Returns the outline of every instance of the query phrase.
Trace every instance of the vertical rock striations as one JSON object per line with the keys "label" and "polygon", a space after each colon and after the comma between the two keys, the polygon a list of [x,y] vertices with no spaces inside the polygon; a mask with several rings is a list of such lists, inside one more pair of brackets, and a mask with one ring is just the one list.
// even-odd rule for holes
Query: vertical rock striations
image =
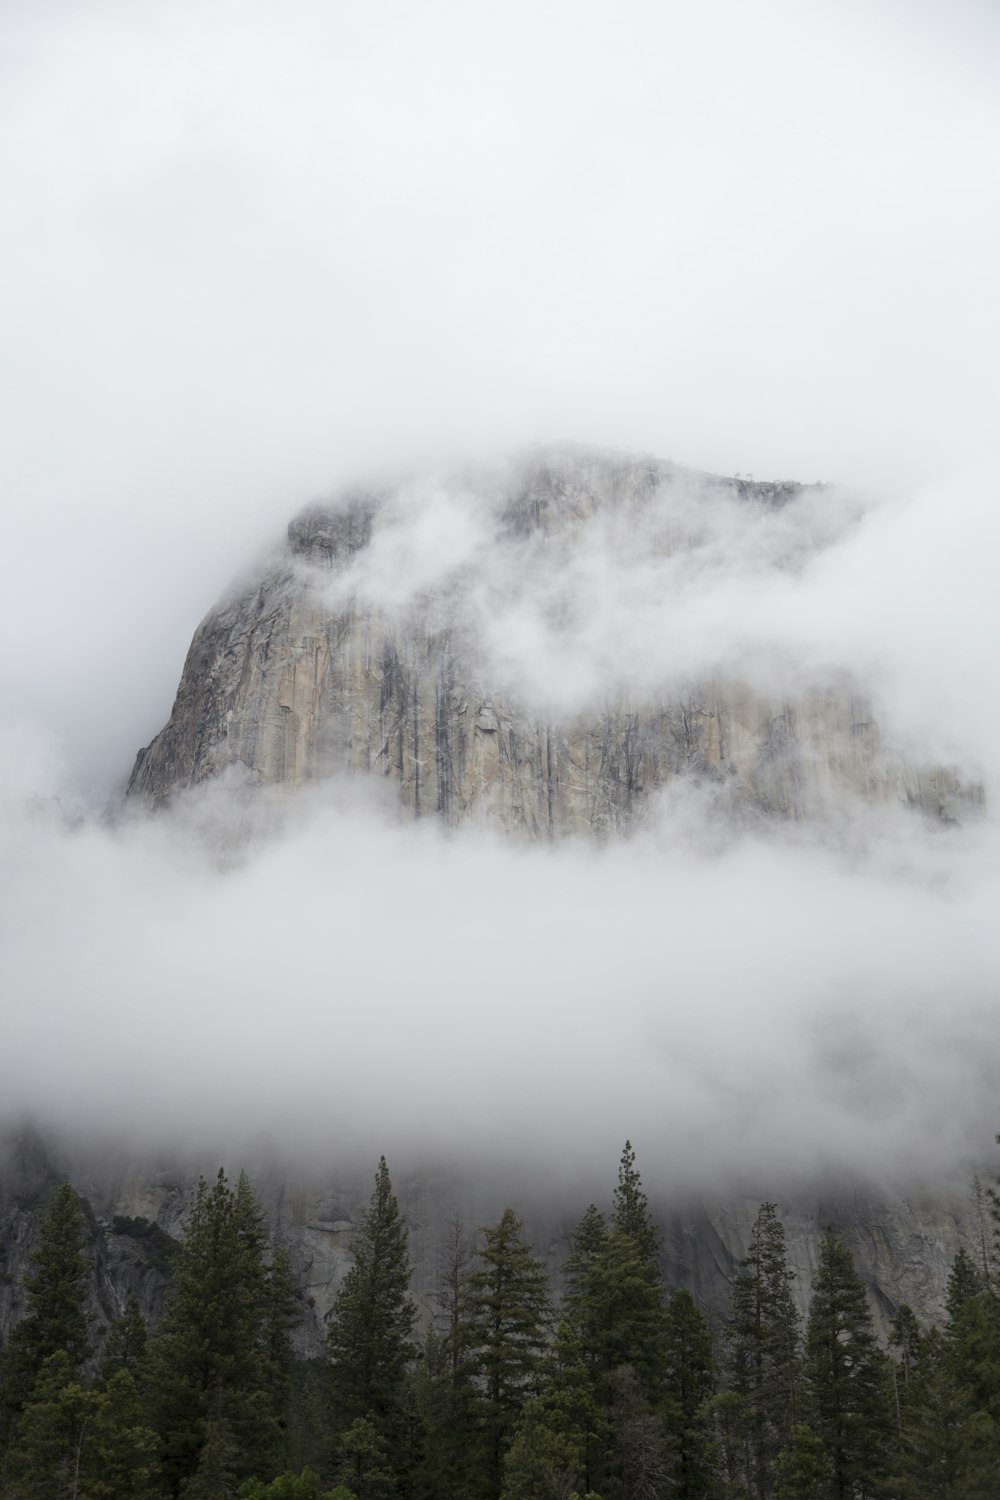
{"label": "vertical rock striations", "polygon": [[[665,556],[712,551],[698,531],[697,507],[741,506],[766,520],[807,492],[802,487],[690,475],[670,464],[602,456],[568,448],[482,485],[480,519],[487,518],[479,552],[426,587],[407,590],[367,565],[380,538],[399,529],[400,497],[358,493],[295,518],[281,556],[250,586],[238,591],[208,615],[194,635],[169,723],[136,761],[127,792],[155,803],[228,770],[250,784],[296,785],[345,771],[389,778],[412,816],[437,816],[447,824],[510,829],[531,838],[624,831],[645,815],[654,794],[681,784],[700,785],[713,808],[741,816],[823,820],[846,802],[902,803],[949,822],[977,806],[983,793],[949,769],[914,766],[887,746],[867,700],[847,683],[761,685],[723,663],[695,681],[667,673],[658,688],[645,661],[669,654],[657,639],[618,662],[574,702],[547,705],[498,660],[496,596],[532,580],[530,602],[544,622],[537,651],[587,629],[588,598],[559,593],[559,578],[586,558]],[[396,571],[406,574],[406,551],[396,554]]]}

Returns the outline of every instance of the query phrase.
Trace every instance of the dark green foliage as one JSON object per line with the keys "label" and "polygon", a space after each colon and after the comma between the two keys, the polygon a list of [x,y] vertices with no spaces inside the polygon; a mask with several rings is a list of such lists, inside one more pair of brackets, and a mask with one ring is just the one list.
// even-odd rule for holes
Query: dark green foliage
{"label": "dark green foliage", "polygon": [[102,1381],[107,1382],[120,1370],[128,1371],[137,1383],[141,1382],[146,1358],[148,1341],[147,1329],[138,1297],[134,1294],[129,1294],[122,1315],[111,1324],[101,1356],[100,1375]]}
{"label": "dark green foliage", "polygon": [[75,1492],[85,1471],[85,1438],[98,1398],[81,1386],[68,1352],[60,1350],[46,1357],[34,1380],[31,1396],[19,1414],[7,1462],[5,1494],[20,1500],[58,1500]]}
{"label": "dark green foliage", "polygon": [[387,1443],[372,1420],[362,1417],[354,1420],[341,1436],[338,1446],[339,1460],[337,1468],[338,1479],[360,1500],[389,1500],[396,1488],[396,1480]]}
{"label": "dark green foliage", "polygon": [[778,1453],[775,1464],[775,1481],[772,1500],[815,1500],[826,1492],[832,1477],[830,1462],[823,1440],[806,1424],[794,1424],[785,1444]]}
{"label": "dark green foliage", "polygon": [[140,1244],[140,1264],[144,1269],[153,1270],[166,1278],[170,1277],[173,1259],[180,1243],[155,1223],[141,1216],[131,1217],[116,1215],[112,1221],[113,1232],[117,1235],[130,1238]]}
{"label": "dark green foliage", "polygon": [[293,1472],[306,1468],[318,1471],[323,1478],[328,1477],[331,1457],[331,1441],[330,1430],[332,1403],[330,1384],[330,1367],[327,1359],[312,1358],[293,1360],[290,1381],[290,1404],[289,1445],[291,1456],[289,1467]]}
{"label": "dark green foliage", "polygon": [[183,1483],[181,1491],[184,1500],[237,1500],[240,1462],[240,1451],[227,1422],[222,1418],[214,1418],[208,1421],[194,1474]]}
{"label": "dark green foliage", "polygon": [[714,1391],[715,1376],[709,1330],[689,1291],[682,1289],[675,1292],[667,1304],[665,1336],[665,1378],[662,1408],[666,1438],[666,1465],[670,1483],[670,1493],[682,1500],[698,1500],[709,1492],[715,1465],[715,1453],[708,1406]]}
{"label": "dark green foliage", "polygon": [[601,1252],[590,1259],[584,1341],[585,1357],[594,1374],[595,1386],[602,1400],[607,1400],[611,1382],[619,1369],[626,1366],[633,1370],[646,1400],[654,1404],[663,1392],[665,1315],[662,1284],[658,1266],[643,1255],[638,1245],[630,1236],[612,1231]]}
{"label": "dark green foliage", "polygon": [[640,1176],[635,1165],[635,1154],[630,1141],[626,1140],[619,1166],[618,1182],[614,1194],[611,1229],[634,1240],[641,1255],[650,1260],[655,1260],[659,1246],[658,1233],[649,1213],[646,1195],[642,1189]]}
{"label": "dark green foliage", "polygon": [[792,1272],[788,1269],[784,1232],[773,1203],[763,1203],[755,1220],[747,1253],[741,1262],[733,1285],[727,1361],[730,1388],[740,1399],[743,1456],[742,1470],[749,1495],[765,1500],[772,1487],[776,1455],[788,1439],[796,1417],[796,1391],[799,1372],[799,1318],[791,1294]]}
{"label": "dark green foliage", "polygon": [[865,1290],[855,1270],[849,1250],[829,1231],[823,1239],[807,1329],[805,1364],[810,1425],[823,1441],[830,1461],[831,1476],[825,1492],[835,1500],[865,1500],[880,1494],[892,1430],[885,1357],[879,1352]]}
{"label": "dark green foliage", "polygon": [[504,1465],[503,1500],[535,1500],[535,1496],[553,1500],[589,1489],[597,1455],[603,1451],[608,1437],[607,1424],[593,1396],[589,1374],[583,1362],[579,1341],[570,1325],[563,1320],[557,1331],[551,1357],[545,1368],[539,1394],[530,1398],[522,1409]]}
{"label": "dark green foliage", "polygon": [[327,1346],[332,1363],[331,1386],[336,1425],[341,1432],[359,1422],[371,1423],[380,1441],[386,1441],[392,1454],[402,1442],[402,1408],[407,1368],[417,1352],[410,1339],[417,1310],[408,1295],[410,1272],[407,1231],[394,1196],[384,1156],[376,1172],[374,1192],[351,1251],[354,1260],[337,1295],[327,1333]]}
{"label": "dark green foliage", "polygon": [[548,1329],[551,1319],[546,1271],[522,1236],[522,1226],[511,1208],[506,1210],[497,1224],[485,1230],[476,1270],[468,1278],[465,1320],[466,1334],[478,1386],[483,1440],[484,1494],[499,1494],[503,1461],[518,1416],[527,1399],[538,1392]]}
{"label": "dark green foliage", "polygon": [[900,1429],[893,1460],[893,1473],[889,1492],[903,1500],[970,1500],[992,1496],[998,1465],[994,1427],[984,1413],[976,1411],[969,1396],[956,1381],[953,1366],[954,1349],[949,1338],[936,1329],[919,1339],[907,1381],[900,1380]]}
{"label": "dark green foliage", "polygon": [[589,1380],[592,1400],[600,1417],[589,1440],[585,1484],[602,1493],[626,1482],[625,1471],[639,1434],[644,1442],[657,1427],[658,1466],[667,1463],[656,1409],[663,1395],[666,1366],[666,1318],[661,1275],[657,1260],[657,1235],[649,1213],[631,1145],[627,1141],[621,1160],[610,1221],[591,1204],[573,1235],[566,1275],[565,1318],[577,1340],[580,1362]]}
{"label": "dark green foliage", "polygon": [[28,1313],[15,1328],[5,1352],[2,1396],[0,1400],[0,1446],[4,1452],[15,1434],[20,1410],[34,1397],[35,1387],[48,1360],[58,1354],[72,1374],[80,1370],[89,1351],[88,1320],[86,1309],[87,1285],[92,1267],[85,1252],[87,1233],[80,1200],[68,1182],[57,1187],[41,1220],[28,1274],[24,1277]]}
{"label": "dark green foliage", "polygon": [[947,1294],[947,1309],[949,1321],[954,1323],[963,1305],[970,1299],[979,1295],[987,1289],[984,1277],[964,1248],[959,1247],[949,1275]]}
{"label": "dark green foliage", "polygon": [[112,1373],[100,1397],[86,1436],[86,1500],[150,1500],[161,1495],[157,1457],[159,1440],[146,1422],[144,1407],[130,1370],[123,1366]]}
{"label": "dark green foliage", "polygon": [[1000,1423],[1000,1297],[991,1291],[983,1291],[979,1295],[968,1298],[962,1303],[949,1326],[951,1367],[960,1388],[967,1393],[974,1407],[984,1412],[995,1422]]}
{"label": "dark green foliage", "polygon": [[31,1269],[24,1281],[27,1297],[27,1316],[19,1323],[13,1342],[29,1369],[37,1372],[46,1359],[58,1351],[65,1352],[73,1369],[81,1367],[89,1351],[89,1331],[86,1310],[86,1289],[92,1266],[85,1252],[87,1233],[79,1197],[67,1182],[57,1188],[40,1223],[37,1242],[31,1258]]}
{"label": "dark green foliage", "polygon": [[291,1415],[295,1364],[292,1343],[292,1334],[303,1318],[301,1291],[292,1270],[287,1251],[278,1247],[265,1271],[261,1311],[260,1349],[261,1355],[261,1397],[260,1430],[257,1443],[258,1459],[266,1472],[273,1473],[286,1467],[292,1457]]}
{"label": "dark green foliage", "polygon": [[439,1500],[462,1500],[471,1493],[481,1464],[480,1441],[480,1403],[471,1351],[463,1340],[462,1358],[458,1364],[454,1362],[449,1338],[430,1328],[426,1336],[422,1353],[411,1378],[412,1394],[422,1431],[422,1455],[416,1480],[417,1493]]}
{"label": "dark green foliage", "polygon": [[423,1453],[417,1480],[419,1492],[438,1500],[462,1500],[471,1493],[477,1468],[480,1412],[474,1355],[466,1323],[468,1280],[473,1255],[460,1218],[452,1220],[448,1242],[439,1260],[438,1283],[434,1296],[438,1315],[426,1335],[422,1357],[413,1372],[411,1390],[421,1424]]}
{"label": "dark green foliage", "polygon": [[31,1398],[20,1414],[7,1463],[8,1487],[3,1492],[20,1500],[78,1494],[90,1500],[155,1500],[160,1494],[156,1461],[157,1437],[146,1423],[142,1404],[131,1374],[123,1368],[114,1373],[103,1391],[88,1388],[74,1370],[67,1352],[61,1350],[47,1358],[35,1383]]}
{"label": "dark green foliage", "polygon": [[343,1486],[334,1491],[323,1489],[318,1474],[307,1466],[298,1474],[287,1473],[279,1476],[267,1485],[258,1480],[251,1480],[244,1483],[239,1492],[242,1500],[356,1500]]}
{"label": "dark green foliage", "polygon": [[272,1279],[265,1260],[266,1246],[262,1216],[244,1174],[233,1191],[221,1170],[212,1189],[201,1179],[188,1222],[185,1240],[175,1257],[173,1286],[167,1309],[149,1344],[150,1408],[162,1442],[161,1462],[171,1493],[179,1493],[183,1484],[207,1486],[212,1475],[228,1484],[253,1474],[266,1479],[286,1466],[282,1436],[287,1417],[280,1407],[288,1389],[276,1375],[275,1340],[288,1339],[287,1319],[278,1329],[273,1322]]}
{"label": "dark green foliage", "polygon": [[657,1240],[630,1143],[626,1142],[620,1165],[610,1225],[596,1207],[591,1204],[573,1235],[571,1254],[566,1269],[565,1313],[580,1339],[583,1360],[590,1372],[597,1400],[605,1409],[611,1402],[611,1387],[617,1370],[626,1365],[634,1370],[646,1401],[656,1403],[663,1391],[665,1315],[662,1282],[656,1256]]}
{"label": "dark green foliage", "polygon": [[[843,1244],[825,1236],[802,1357],[781,1228],[772,1204],[763,1204],[733,1290],[733,1314],[724,1351],[728,1389],[717,1392],[708,1328],[689,1292],[677,1291],[664,1306],[653,1227],[630,1145],[626,1144],[610,1214],[589,1207],[573,1237],[561,1320],[550,1344],[547,1278],[511,1209],[487,1232],[477,1261],[457,1220],[441,1269],[436,1317],[414,1359],[406,1236],[383,1159],[330,1326],[331,1360],[292,1360],[291,1333],[301,1314],[301,1298],[284,1252],[269,1253],[261,1211],[247,1182],[200,1184],[184,1243],[176,1249],[168,1312],[147,1341],[139,1300],[131,1296],[105,1338],[96,1382],[86,1366],[87,1218],[71,1189],[59,1188],[39,1224],[28,1276],[26,1314],[8,1344],[1,1391],[7,1439],[0,1457],[1,1500],[414,1500],[823,1500],[995,1500],[1000,1491],[1000,1273],[992,1246],[1000,1202],[980,1187],[982,1269],[963,1251],[951,1269],[946,1326],[923,1333],[905,1303],[893,1316],[885,1355],[875,1340],[865,1292]],[[158,1243],[147,1220],[117,1220],[142,1245]]]}

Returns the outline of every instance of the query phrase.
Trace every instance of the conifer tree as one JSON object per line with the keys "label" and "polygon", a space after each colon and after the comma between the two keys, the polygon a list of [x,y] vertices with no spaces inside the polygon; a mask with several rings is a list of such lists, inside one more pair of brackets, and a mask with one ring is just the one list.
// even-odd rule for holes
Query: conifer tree
{"label": "conifer tree", "polygon": [[157,1462],[158,1438],[146,1422],[142,1401],[130,1369],[122,1365],[111,1375],[98,1399],[98,1403],[87,1433],[86,1476],[86,1500],[158,1500],[161,1495]]}
{"label": "conifer tree", "polygon": [[[162,1443],[161,1462],[170,1492],[176,1494],[184,1483],[206,1485],[221,1463],[238,1480],[253,1474],[269,1479],[268,1465],[273,1462],[271,1415],[268,1404],[268,1354],[265,1337],[268,1278],[262,1215],[244,1173],[233,1191],[221,1169],[212,1188],[201,1178],[182,1243],[174,1259],[173,1283],[164,1316],[151,1337],[148,1362],[150,1410]],[[211,1453],[201,1452],[211,1440]]]}
{"label": "conifer tree", "polygon": [[87,1282],[91,1268],[85,1249],[87,1236],[80,1199],[67,1181],[56,1189],[41,1220],[28,1274],[24,1278],[27,1300],[27,1314],[18,1325],[11,1344],[28,1375],[37,1374],[45,1360],[58,1351],[66,1352],[72,1370],[80,1369],[89,1351],[89,1332],[86,1305]]}
{"label": "conifer tree", "polygon": [[0,1463],[13,1439],[19,1412],[33,1399],[35,1386],[47,1361],[57,1354],[63,1356],[71,1376],[80,1370],[89,1351],[89,1331],[86,1301],[90,1262],[85,1252],[87,1233],[80,1199],[67,1181],[57,1187],[39,1223],[37,1239],[25,1280],[27,1314],[15,1327],[4,1354],[3,1381],[0,1397]]}
{"label": "conifer tree", "polygon": [[591,1373],[595,1394],[601,1406],[608,1410],[615,1371],[625,1366],[633,1368],[645,1399],[652,1404],[660,1398],[663,1389],[665,1314],[662,1281],[657,1258],[658,1234],[651,1218],[630,1142],[626,1142],[622,1155],[610,1222],[591,1204],[573,1234],[571,1255],[566,1267],[565,1314],[580,1339],[583,1360]]}
{"label": "conifer tree", "polygon": [[647,1198],[642,1188],[640,1175],[635,1165],[635,1154],[630,1141],[626,1140],[619,1166],[618,1182],[614,1194],[611,1229],[615,1232],[625,1235],[633,1241],[643,1258],[655,1262],[659,1247],[659,1236],[649,1212]]}
{"label": "conifer tree", "polygon": [[949,1322],[953,1324],[965,1302],[979,1295],[988,1288],[982,1274],[964,1248],[960,1247],[951,1268],[948,1279],[946,1304]]}
{"label": "conifer tree", "polygon": [[373,1421],[364,1417],[357,1417],[341,1435],[338,1446],[339,1455],[338,1476],[357,1500],[389,1500],[395,1491],[397,1482],[386,1441]]}
{"label": "conifer tree", "polygon": [[216,1416],[208,1421],[194,1474],[184,1483],[182,1493],[185,1500],[237,1500],[240,1470],[242,1466],[240,1449],[225,1418]]}
{"label": "conifer tree", "polygon": [[464,1500],[473,1490],[479,1410],[474,1357],[467,1320],[468,1286],[472,1253],[462,1220],[457,1216],[450,1225],[449,1237],[439,1261],[437,1288],[433,1295],[437,1308],[436,1322],[427,1330],[422,1357],[412,1374],[413,1397],[423,1430],[423,1453],[418,1480],[423,1492],[437,1500]]}
{"label": "conifer tree", "polygon": [[523,1238],[522,1225],[509,1207],[496,1225],[485,1230],[476,1270],[469,1276],[466,1309],[468,1335],[479,1383],[484,1443],[483,1494],[499,1495],[503,1461],[518,1416],[527,1399],[538,1392],[550,1317],[547,1272]]}
{"label": "conifer tree", "polygon": [[572,1235],[570,1243],[571,1252],[563,1271],[565,1288],[562,1305],[565,1319],[574,1330],[579,1340],[583,1359],[596,1382],[597,1351],[601,1340],[601,1332],[606,1321],[604,1309],[595,1295],[596,1283],[596,1269],[607,1248],[609,1231],[604,1214],[592,1203],[587,1209]]}
{"label": "conifer tree", "polygon": [[101,1380],[106,1383],[120,1370],[128,1370],[136,1384],[140,1382],[147,1352],[148,1332],[138,1296],[132,1293],[127,1296],[122,1315],[111,1324],[101,1356],[100,1371]]}
{"label": "conifer tree", "polygon": [[85,1442],[98,1397],[83,1388],[68,1352],[60,1348],[45,1359],[33,1382],[31,1395],[19,1414],[6,1466],[4,1494],[26,1500],[45,1500],[78,1492],[85,1472]]}
{"label": "conifer tree", "polygon": [[272,1474],[285,1470],[291,1461],[291,1426],[295,1365],[292,1338],[293,1330],[303,1321],[302,1298],[286,1249],[279,1247],[274,1252],[264,1276],[259,1343],[261,1358],[258,1431],[253,1447],[261,1472]]}
{"label": "conifer tree", "polygon": [[788,1438],[796,1415],[796,1390],[799,1373],[798,1338],[799,1317],[790,1291],[793,1274],[788,1267],[784,1231],[773,1203],[763,1203],[754,1222],[747,1254],[740,1262],[732,1290],[732,1308],[729,1332],[728,1365],[730,1385],[741,1401],[745,1477],[749,1492],[759,1500],[766,1500],[772,1486],[776,1455]]}
{"label": "conifer tree", "polygon": [[679,1288],[667,1303],[664,1347],[666,1369],[662,1409],[665,1423],[667,1464],[672,1494],[680,1500],[699,1500],[709,1492],[714,1465],[714,1447],[708,1408],[716,1384],[709,1329],[690,1292]]}
{"label": "conifer tree", "polygon": [[546,1361],[538,1394],[529,1398],[521,1411],[505,1461],[502,1500],[560,1500],[565,1494],[590,1492],[596,1474],[595,1464],[607,1441],[606,1422],[595,1401],[588,1372],[584,1364],[579,1340],[569,1323],[563,1320],[557,1329],[550,1360]]}
{"label": "conifer tree", "polygon": [[351,1250],[353,1262],[336,1296],[327,1333],[327,1346],[332,1365],[331,1382],[337,1427],[342,1431],[361,1418],[371,1421],[380,1437],[393,1447],[398,1440],[406,1371],[417,1350],[410,1340],[417,1309],[408,1296],[410,1269],[407,1235],[383,1155],[376,1171],[374,1192]]}
{"label": "conifer tree", "polygon": [[816,1500],[825,1495],[832,1477],[830,1461],[822,1440],[808,1425],[800,1423],[793,1425],[786,1442],[778,1454],[775,1465],[775,1482],[772,1500]]}
{"label": "conifer tree", "polygon": [[807,1328],[805,1361],[810,1425],[823,1441],[830,1462],[831,1474],[828,1491],[833,1500],[866,1500],[879,1494],[892,1430],[884,1359],[878,1347],[864,1287],[844,1244],[830,1230],[823,1239]]}
{"label": "conifer tree", "polygon": [[[893,1455],[889,1493],[903,1500],[969,1500],[980,1492],[973,1480],[977,1472],[982,1478],[981,1424],[967,1393],[959,1388],[950,1365],[949,1340],[938,1330],[932,1330],[917,1340],[907,1380],[897,1375],[900,1420],[898,1438]],[[995,1473],[995,1461],[989,1462],[989,1473]]]}

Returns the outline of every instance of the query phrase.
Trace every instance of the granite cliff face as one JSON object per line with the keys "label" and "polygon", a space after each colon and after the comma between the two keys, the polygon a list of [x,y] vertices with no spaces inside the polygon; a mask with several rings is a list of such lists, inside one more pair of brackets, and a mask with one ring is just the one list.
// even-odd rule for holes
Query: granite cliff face
{"label": "granite cliff face", "polygon": [[[901,805],[948,823],[978,811],[983,790],[956,772],[898,752],[859,687],[842,676],[816,681],[784,661],[766,672],[745,658],[684,648],[685,603],[701,576],[726,568],[731,545],[759,546],[772,573],[797,569],[829,540],[822,489],[695,475],[664,463],[565,449],[444,485],[475,517],[471,544],[454,549],[449,528],[462,506],[427,504],[427,493],[357,492],[303,513],[292,522],[280,553],[212,610],[194,635],[169,723],[137,760],[127,791],[136,802],[156,805],[221,776],[244,787],[299,786],[342,773],[382,779],[408,815],[539,839],[571,835],[606,838],[655,816],[659,797],[694,786],[707,817],[795,820],[821,825],[844,810]],[[800,1306],[806,1307],[820,1236],[828,1225],[843,1231],[883,1325],[904,1299],[926,1324],[941,1317],[948,1269],[960,1242],[973,1240],[964,1184],[920,1198],[843,1184],[800,1192],[782,1206]],[[92,1206],[100,1272],[96,1296],[105,1317],[136,1287],[154,1317],[163,1298],[163,1270],[145,1224],[176,1238],[195,1182],[192,1170],[34,1155],[21,1142],[0,1174],[9,1278],[0,1295],[0,1323],[17,1317],[17,1277],[30,1247],[31,1207],[53,1175],[69,1175]],[[334,1169],[326,1182],[248,1163],[276,1234],[288,1247],[312,1308],[302,1347],[316,1350],[371,1185]],[[660,1204],[665,1281],[693,1288],[707,1309],[721,1315],[758,1203]],[[504,1206],[485,1185],[425,1173],[395,1180],[411,1234],[417,1300],[429,1310],[437,1260],[456,1208],[472,1229],[494,1220]],[[518,1202],[536,1244],[557,1274],[584,1203]],[[656,629],[625,631],[606,601],[608,556],[621,561],[621,575]],[[685,594],[671,617],[678,638],[663,640],[658,605],[674,584]]]}
{"label": "granite cliff face", "polygon": [[[725,662],[695,679],[669,669],[670,645],[658,640],[641,641],[575,695],[558,691],[555,706],[542,701],[530,656],[554,652],[585,625],[592,599],[557,585],[561,575],[590,581],[581,554],[672,561],[690,552],[697,566],[711,566],[726,538],[701,521],[727,507],[741,525],[772,526],[778,513],[823,502],[819,489],[694,475],[670,464],[565,449],[516,464],[499,476],[451,482],[477,505],[480,551],[420,587],[392,578],[366,567],[386,538],[399,538],[406,495],[357,493],[294,519],[283,551],[261,574],[209,613],[193,638],[169,724],[137,758],[127,794],[157,802],[227,771],[249,784],[295,785],[343,772],[378,775],[395,782],[403,806],[413,817],[436,816],[448,824],[512,830],[531,838],[624,831],[646,816],[657,793],[692,782],[701,787],[712,809],[741,817],[821,820],[846,802],[901,803],[948,822],[977,807],[982,792],[950,769],[916,764],[891,748],[864,696],[848,682],[758,681]],[[537,645],[521,652],[519,672],[496,642],[523,622],[523,613],[503,614],[512,596],[543,619]],[[791,525],[787,565],[795,567],[809,540]],[[398,574],[413,565],[404,547],[381,552]],[[647,663],[664,661],[659,678]]]}

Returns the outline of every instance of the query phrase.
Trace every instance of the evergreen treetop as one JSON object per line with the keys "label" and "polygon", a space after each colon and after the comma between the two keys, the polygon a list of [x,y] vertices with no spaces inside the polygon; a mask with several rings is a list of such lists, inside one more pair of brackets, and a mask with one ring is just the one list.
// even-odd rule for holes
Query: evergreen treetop
{"label": "evergreen treetop", "polygon": [[376,1171],[374,1192],[350,1251],[354,1261],[337,1293],[327,1331],[327,1346],[331,1361],[335,1405],[342,1425],[348,1426],[357,1419],[370,1417],[383,1426],[399,1412],[406,1369],[417,1353],[410,1339],[417,1312],[408,1292],[411,1271],[407,1233],[392,1186],[384,1155]]}
{"label": "evergreen treetop", "polygon": [[865,1289],[855,1269],[849,1250],[830,1230],[822,1241],[806,1335],[805,1371],[807,1380],[809,1425],[823,1441],[832,1467],[828,1493],[836,1500],[865,1500],[878,1495],[887,1460],[891,1423],[885,1358],[878,1347]]}
{"label": "evergreen treetop", "polygon": [[635,1154],[630,1141],[626,1140],[620,1160],[617,1185],[614,1191],[611,1228],[633,1240],[642,1255],[651,1260],[655,1260],[659,1247],[659,1235],[649,1212],[647,1198],[642,1188],[640,1175],[635,1165]]}

